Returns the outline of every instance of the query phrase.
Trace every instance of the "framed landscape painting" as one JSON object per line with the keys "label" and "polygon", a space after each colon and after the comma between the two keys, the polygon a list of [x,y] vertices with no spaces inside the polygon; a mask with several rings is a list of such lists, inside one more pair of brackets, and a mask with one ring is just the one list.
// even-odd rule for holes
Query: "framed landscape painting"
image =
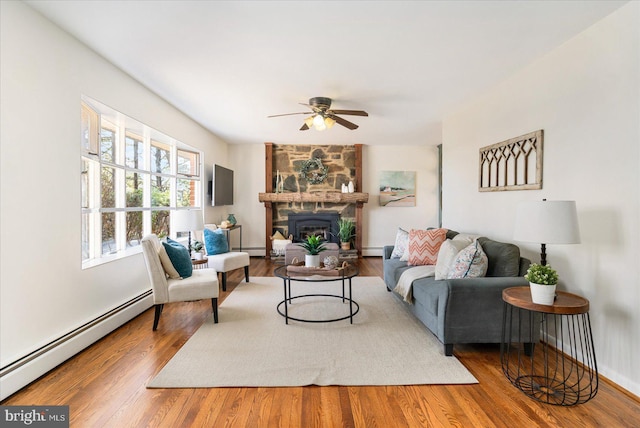
{"label": "framed landscape painting", "polygon": [[416,207],[416,202],[415,188],[416,186],[416,171],[381,171],[380,176],[380,198],[379,196],[380,205],[386,207]]}

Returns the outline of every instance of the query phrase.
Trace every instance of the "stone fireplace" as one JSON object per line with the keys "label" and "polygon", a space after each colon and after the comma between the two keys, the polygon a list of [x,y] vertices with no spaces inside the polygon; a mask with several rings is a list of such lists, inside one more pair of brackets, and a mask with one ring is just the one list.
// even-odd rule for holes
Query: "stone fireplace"
{"label": "stone fireplace", "polygon": [[288,216],[288,231],[293,237],[293,242],[300,242],[306,239],[307,236],[314,235],[321,236],[325,241],[339,244],[337,225],[340,216],[338,212],[322,212],[318,213],[308,212],[301,212],[299,213],[290,213]]}
{"label": "stone fireplace", "polygon": [[[312,224],[302,224],[304,234],[314,233],[326,237],[328,241],[338,243],[337,230],[333,231],[331,227],[337,228],[337,219],[348,218],[355,222],[355,237],[353,241],[358,258],[362,254],[363,204],[368,202],[369,194],[362,192],[362,143],[349,146],[326,145],[322,146],[304,145],[276,145],[272,143],[265,143],[265,192],[258,195],[259,201],[264,203],[265,211],[265,258],[270,259],[272,247],[271,238],[276,230],[281,232],[284,236],[296,235],[295,241],[301,242],[300,234],[290,223],[290,214],[294,219],[299,214],[323,215],[331,212],[334,218],[324,225]],[[301,166],[311,159],[320,159],[326,170],[324,181],[311,183],[305,175],[301,175]],[[341,193],[341,186],[351,181],[355,187],[354,193]],[[276,188],[276,176],[281,184]]]}

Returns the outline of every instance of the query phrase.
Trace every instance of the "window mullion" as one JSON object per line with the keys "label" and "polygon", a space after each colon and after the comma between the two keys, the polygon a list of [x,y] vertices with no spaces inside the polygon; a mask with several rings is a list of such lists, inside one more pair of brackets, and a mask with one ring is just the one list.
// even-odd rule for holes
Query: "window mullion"
{"label": "window mullion", "polygon": [[102,227],[100,210],[101,186],[101,182],[100,177],[101,167],[99,162],[91,162],[89,170],[89,184],[90,190],[89,204],[91,211],[89,218],[89,227],[90,241],[93,245],[90,245],[90,258],[92,259],[101,256],[102,240]]}

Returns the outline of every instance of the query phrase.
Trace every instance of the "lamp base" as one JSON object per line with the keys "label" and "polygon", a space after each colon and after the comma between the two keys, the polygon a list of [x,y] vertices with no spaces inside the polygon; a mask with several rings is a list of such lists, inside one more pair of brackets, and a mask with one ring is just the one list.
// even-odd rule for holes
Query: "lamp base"
{"label": "lamp base", "polygon": [[541,246],[541,265],[544,266],[547,264],[546,251],[546,244],[542,243]]}

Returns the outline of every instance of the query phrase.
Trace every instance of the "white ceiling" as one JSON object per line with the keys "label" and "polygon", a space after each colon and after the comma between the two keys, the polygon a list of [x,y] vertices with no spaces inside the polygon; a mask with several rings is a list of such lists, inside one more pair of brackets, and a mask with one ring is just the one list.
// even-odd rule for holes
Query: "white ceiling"
{"label": "white ceiling", "polygon": [[[620,7],[628,1],[208,1],[71,1],[30,1],[26,2],[157,94],[229,143],[330,144],[376,144],[431,145],[441,143],[441,122],[444,116],[473,96],[500,82]],[[364,109],[370,117],[344,116],[361,127],[353,132],[338,125],[327,131],[299,131],[304,115],[267,118],[268,115],[306,111],[306,107],[297,104],[315,96],[331,97],[335,109]]]}

